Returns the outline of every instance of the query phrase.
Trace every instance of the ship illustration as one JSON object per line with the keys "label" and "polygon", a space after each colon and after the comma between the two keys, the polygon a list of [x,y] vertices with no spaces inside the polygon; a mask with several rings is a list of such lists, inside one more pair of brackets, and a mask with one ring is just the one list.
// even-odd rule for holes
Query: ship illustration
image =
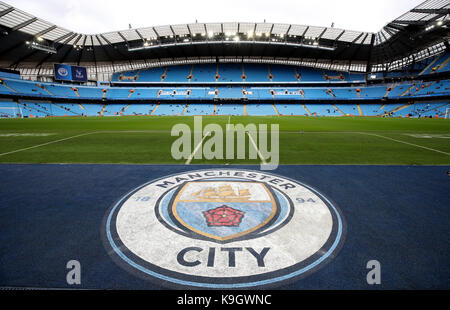
{"label": "ship illustration", "polygon": [[230,185],[224,185],[217,188],[212,187],[208,187],[192,194],[195,200],[205,202],[245,202],[250,200],[251,194],[248,189],[240,189],[236,192]]}

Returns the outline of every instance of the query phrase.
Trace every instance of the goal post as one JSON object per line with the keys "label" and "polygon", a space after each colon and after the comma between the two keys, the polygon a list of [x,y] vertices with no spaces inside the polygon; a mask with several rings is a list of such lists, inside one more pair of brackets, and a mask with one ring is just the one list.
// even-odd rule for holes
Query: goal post
{"label": "goal post", "polygon": [[15,107],[4,107],[0,106],[0,118],[23,118],[23,116],[21,108],[17,106]]}

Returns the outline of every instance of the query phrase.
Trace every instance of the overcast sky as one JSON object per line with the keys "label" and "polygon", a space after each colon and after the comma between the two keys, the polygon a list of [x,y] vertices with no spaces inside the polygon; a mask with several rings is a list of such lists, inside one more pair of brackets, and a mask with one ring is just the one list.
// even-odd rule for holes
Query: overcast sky
{"label": "overcast sky", "polygon": [[333,21],[336,28],[373,32],[377,32],[386,24],[423,2],[423,0],[278,0],[181,0],[32,0],[1,0],[31,14],[72,31],[87,34],[93,34],[128,29],[129,23],[134,28],[173,24],[193,23],[197,20],[201,22],[264,22],[298,24],[318,26],[330,26]]}

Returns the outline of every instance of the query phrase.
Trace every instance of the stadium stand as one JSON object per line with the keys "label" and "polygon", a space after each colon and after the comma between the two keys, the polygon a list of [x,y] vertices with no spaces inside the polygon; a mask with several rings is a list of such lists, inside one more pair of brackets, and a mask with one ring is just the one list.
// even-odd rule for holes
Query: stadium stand
{"label": "stadium stand", "polygon": [[216,106],[215,110],[214,115],[232,115],[236,116],[240,115],[244,115],[244,106],[241,104],[231,104],[233,103],[227,104],[223,103]]}
{"label": "stadium stand", "polygon": [[[54,83],[39,82],[39,83],[17,79],[3,78],[0,88],[0,93],[4,94],[53,98],[66,98],[99,99],[105,98],[110,99],[147,99],[164,98],[173,100],[182,98],[205,99],[212,92],[216,91],[218,98],[278,99],[283,100],[291,98],[323,99],[340,98],[350,99],[373,98],[383,98],[388,91],[387,97],[397,97],[412,96],[419,97],[423,95],[429,96],[447,94],[450,88],[450,83],[449,79],[443,80],[423,82],[401,83],[379,86],[354,86],[350,87],[335,85],[324,86],[286,87],[272,87],[268,86],[248,87],[242,86],[198,87],[138,87],[134,88],[126,87],[110,87],[106,88],[91,86],[71,86]],[[180,69],[173,68],[171,72],[181,78],[183,72],[187,67]],[[258,75],[253,71],[253,77]],[[175,83],[183,82],[179,80]],[[260,80],[264,79],[263,75]]]}
{"label": "stadium stand", "polygon": [[191,105],[190,103],[183,115],[187,115],[185,116],[192,115],[213,115],[214,111],[214,106],[210,104],[204,104],[196,103],[192,103]]}
{"label": "stadium stand", "polygon": [[276,110],[272,104],[248,104],[246,105],[247,115],[258,116],[273,115],[277,115],[277,111]]}
{"label": "stadium stand", "polygon": [[192,66],[190,65],[182,65],[178,66],[173,66],[167,67],[167,69],[164,74],[165,74],[164,82],[186,82],[188,81],[188,77],[191,73],[191,70]]}
{"label": "stadium stand", "polygon": [[217,66],[216,64],[198,64],[193,66],[191,82],[215,82],[216,80]]}
{"label": "stadium stand", "polygon": [[283,116],[284,115],[306,115],[306,113],[305,111],[300,104],[296,104],[295,103],[291,104],[275,104],[277,110],[279,114],[279,115]]}
{"label": "stadium stand", "polygon": [[162,67],[159,67],[155,68],[149,68],[144,70],[140,70],[139,72],[139,76],[137,80],[138,81],[161,82],[159,81],[161,81],[164,74],[166,68]]}
{"label": "stadium stand", "polygon": [[155,108],[156,108],[157,104],[135,104],[131,103],[124,108],[123,115],[150,115]]}
{"label": "stadium stand", "polygon": [[[276,30],[246,41],[246,34],[237,32],[234,39],[246,44],[234,44],[225,30],[226,24],[198,24],[200,34],[192,30],[185,33],[181,45],[179,27],[165,26],[157,27],[170,36],[160,36],[150,28],[134,29],[97,35],[80,35],[78,41],[93,44],[87,49],[77,45],[72,54],[74,37],[68,40],[72,33],[57,26],[49,29],[49,34],[59,30],[61,37],[42,35],[41,43],[33,41],[30,48],[26,43],[33,39],[16,25],[15,36],[5,36],[15,48],[0,47],[4,61],[0,69],[0,117],[11,117],[158,115],[274,115],[354,116],[445,117],[450,96],[450,45],[446,31],[448,21],[438,7],[436,13],[424,12],[421,18],[407,12],[409,20],[401,18],[388,24],[378,33],[341,30],[308,26],[256,23],[251,27]],[[53,66],[63,59],[68,64],[87,65],[86,71],[95,78],[84,81],[58,80]],[[8,30],[21,13],[7,4],[2,4],[6,14],[0,17],[0,26]],[[47,49],[59,48],[47,55],[41,50],[30,53],[28,49],[43,43]],[[422,5],[428,9],[440,5],[441,1],[429,1]],[[223,44],[228,39],[227,48],[218,53],[216,49],[217,43]],[[45,22],[34,16],[28,21],[31,25]],[[310,43],[308,32],[322,34]],[[216,32],[201,35],[213,25],[218,26]],[[154,53],[140,53],[150,44]],[[401,40],[390,40],[386,33],[397,35]],[[414,29],[406,29],[404,23],[414,25]],[[149,33],[156,39],[149,43]],[[417,46],[414,51],[407,46]],[[33,54],[40,59],[30,59]],[[305,54],[309,58],[297,58]]]}
{"label": "stadium stand", "polygon": [[157,108],[157,109],[153,111],[151,115],[155,115],[174,116],[180,116],[182,113],[185,106],[186,105],[178,104],[160,104]]}
{"label": "stadium stand", "polygon": [[419,74],[422,75],[432,74],[450,71],[450,67],[448,64],[450,60],[450,52],[447,52],[436,58]]}
{"label": "stadium stand", "polygon": [[300,75],[296,72],[296,68],[292,66],[282,65],[269,65],[269,79],[274,82],[298,82],[300,78]]}
{"label": "stadium stand", "polygon": [[242,64],[236,63],[238,64],[219,64],[218,69],[218,81],[221,82],[242,82],[243,69]]}
{"label": "stadium stand", "polygon": [[243,72],[244,70],[245,81],[248,82],[270,82],[268,66],[261,65],[257,64],[246,64],[245,63]]}
{"label": "stadium stand", "polygon": [[11,118],[20,117],[21,113],[19,106],[14,102],[13,101],[0,99],[0,117],[3,118]]}

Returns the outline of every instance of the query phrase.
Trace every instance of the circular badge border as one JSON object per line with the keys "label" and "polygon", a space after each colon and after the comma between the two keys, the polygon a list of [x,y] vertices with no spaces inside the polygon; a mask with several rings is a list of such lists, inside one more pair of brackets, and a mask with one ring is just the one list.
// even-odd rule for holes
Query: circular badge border
{"label": "circular badge border", "polygon": [[[258,288],[277,285],[277,286],[303,278],[322,267],[332,259],[340,250],[344,242],[346,233],[346,223],[340,209],[324,195],[305,183],[280,175],[254,170],[234,168],[213,168],[206,169],[183,171],[154,179],[141,185],[127,193],[109,208],[104,219],[102,227],[102,236],[109,254],[111,249],[121,260],[114,259],[120,266],[144,279],[155,280],[161,280],[165,282],[154,282],[160,285],[181,288],[191,287],[201,289],[229,289]],[[217,278],[191,275],[168,270],[148,262],[137,256],[123,244],[115,229],[111,231],[111,220],[114,214],[116,217],[121,206],[135,193],[147,186],[158,181],[182,174],[204,172],[212,170],[234,171],[264,174],[276,177],[281,177],[305,187],[321,198],[331,212],[333,226],[329,237],[323,246],[308,258],[294,265],[278,270],[256,275],[233,277],[223,277]],[[326,253],[321,255],[317,253]],[[116,243],[120,243],[119,247]]]}

